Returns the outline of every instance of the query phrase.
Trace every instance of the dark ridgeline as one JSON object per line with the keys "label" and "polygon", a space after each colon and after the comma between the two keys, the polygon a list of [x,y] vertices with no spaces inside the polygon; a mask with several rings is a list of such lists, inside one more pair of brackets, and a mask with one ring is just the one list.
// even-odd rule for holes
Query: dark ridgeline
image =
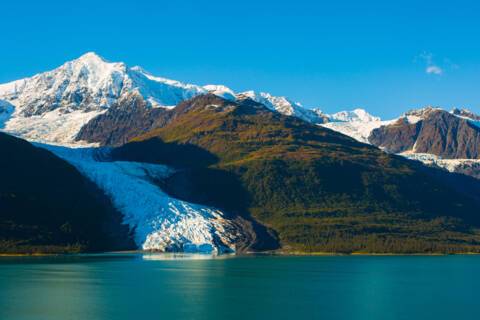
{"label": "dark ridgeline", "polygon": [[102,251],[134,248],[127,226],[121,224],[122,216],[113,209],[109,200],[96,186],[81,175],[74,167],[50,152],[36,147],[25,141],[0,132],[0,149],[2,153],[0,160],[0,253],[58,253],[88,251]]}

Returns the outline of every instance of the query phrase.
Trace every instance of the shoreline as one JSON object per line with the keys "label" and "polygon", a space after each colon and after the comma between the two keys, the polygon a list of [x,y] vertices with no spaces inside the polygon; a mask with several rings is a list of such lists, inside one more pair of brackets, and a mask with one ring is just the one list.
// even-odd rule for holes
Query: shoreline
{"label": "shoreline", "polygon": [[[437,253],[434,252],[430,253],[380,253],[358,252],[346,253],[324,252],[312,252],[290,251],[270,251],[268,252],[251,252],[233,253],[229,255],[238,257],[247,256],[279,256],[306,257],[310,256],[312,257],[329,256],[333,257],[348,256],[438,256],[461,255],[480,255],[480,253],[475,252]],[[196,255],[210,255],[221,256],[226,254],[218,254],[175,252],[161,252],[137,250],[129,250],[125,251],[110,251],[102,252],[80,253],[0,253],[0,259],[3,257],[51,257],[58,256],[62,257],[73,256],[83,256],[81,255],[89,256],[96,255],[100,256],[105,255],[120,255],[124,254],[129,255],[135,255],[139,254],[150,255],[175,254]]]}

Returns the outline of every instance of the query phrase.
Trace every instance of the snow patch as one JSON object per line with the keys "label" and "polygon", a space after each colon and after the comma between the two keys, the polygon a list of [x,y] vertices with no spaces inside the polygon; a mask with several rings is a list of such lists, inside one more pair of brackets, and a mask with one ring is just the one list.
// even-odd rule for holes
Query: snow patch
{"label": "snow patch", "polygon": [[415,124],[422,120],[423,120],[423,118],[419,116],[413,115],[406,115],[404,118],[407,123],[410,124]]}

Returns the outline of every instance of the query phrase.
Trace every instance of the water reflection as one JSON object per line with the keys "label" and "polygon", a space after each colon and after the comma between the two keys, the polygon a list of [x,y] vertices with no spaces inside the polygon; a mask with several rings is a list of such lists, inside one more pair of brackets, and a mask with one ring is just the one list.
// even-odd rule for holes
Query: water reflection
{"label": "water reflection", "polygon": [[143,260],[152,261],[157,261],[180,260],[201,260],[224,259],[231,258],[235,257],[235,254],[220,254],[222,255],[214,254],[205,254],[197,253],[199,254],[191,253],[145,253],[141,255]]}

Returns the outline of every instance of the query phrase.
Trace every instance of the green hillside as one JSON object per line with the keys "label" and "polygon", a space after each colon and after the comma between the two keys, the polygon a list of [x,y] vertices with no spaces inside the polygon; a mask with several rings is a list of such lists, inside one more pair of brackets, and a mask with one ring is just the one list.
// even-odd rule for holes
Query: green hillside
{"label": "green hillside", "polygon": [[[165,126],[137,138],[114,152],[115,158],[171,164],[181,169],[167,181],[158,182],[169,192],[178,197],[191,201],[215,205],[231,213],[255,220],[268,227],[270,232],[264,233],[251,244],[253,248],[262,249],[262,238],[267,234],[276,238],[282,250],[309,252],[376,252],[380,253],[447,252],[480,251],[480,204],[471,195],[480,194],[479,183],[470,179],[427,168],[418,163],[385,153],[371,146],[359,143],[341,134],[272,112],[248,99],[239,104],[208,95],[185,102],[178,108],[180,112]],[[460,185],[469,186],[468,190],[461,190]]]}

